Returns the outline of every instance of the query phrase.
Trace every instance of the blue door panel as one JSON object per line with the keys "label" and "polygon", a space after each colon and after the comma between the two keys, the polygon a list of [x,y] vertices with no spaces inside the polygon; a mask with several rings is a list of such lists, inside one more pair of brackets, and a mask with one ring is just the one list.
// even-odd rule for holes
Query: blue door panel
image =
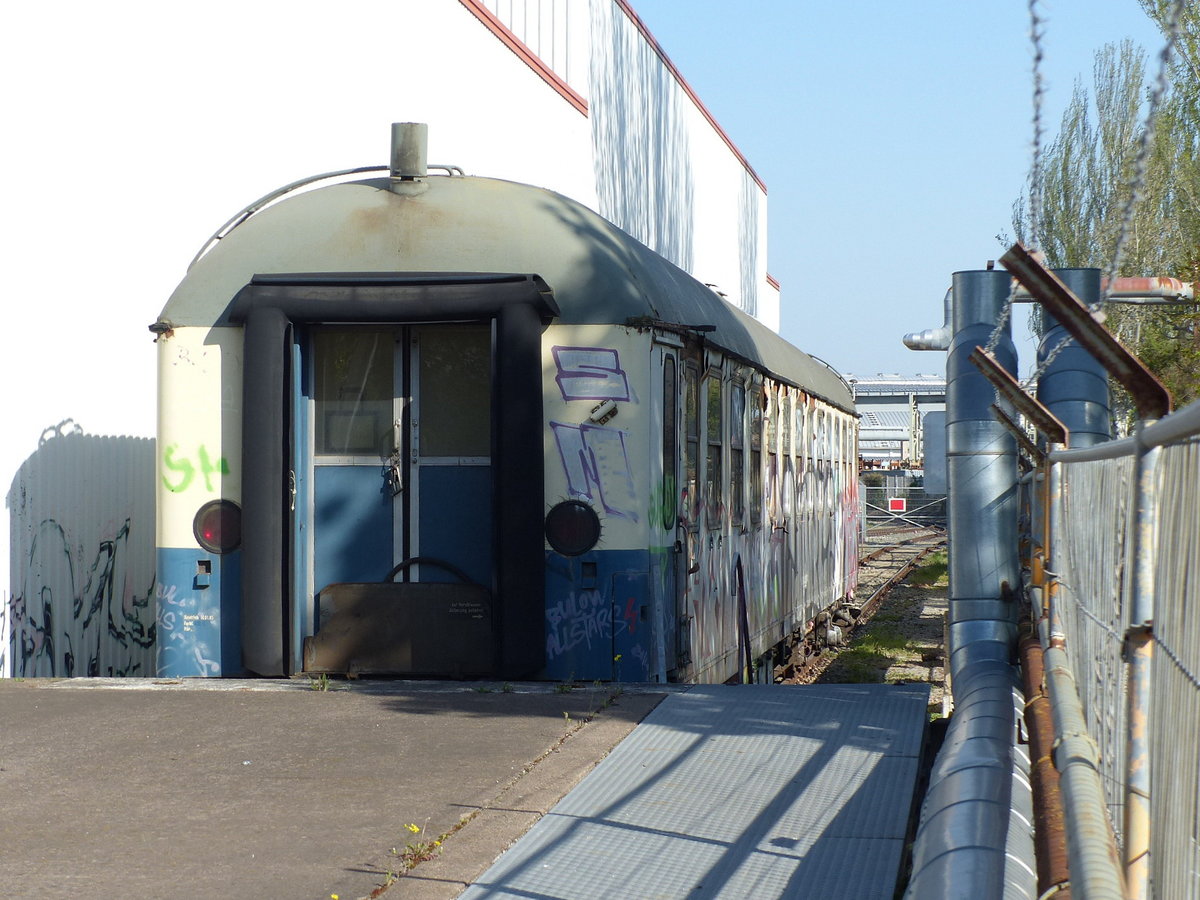
{"label": "blue door panel", "polygon": [[[486,466],[425,466],[419,469],[419,556],[444,560],[463,570],[476,583],[491,588],[492,555],[491,510],[491,468]],[[432,566],[422,566],[419,579],[424,582],[446,582],[459,580],[450,573]]]}
{"label": "blue door panel", "polygon": [[379,466],[319,466],[315,468],[314,507],[314,575],[316,591],[337,582],[377,582],[383,580],[393,565],[393,521],[391,492]]}

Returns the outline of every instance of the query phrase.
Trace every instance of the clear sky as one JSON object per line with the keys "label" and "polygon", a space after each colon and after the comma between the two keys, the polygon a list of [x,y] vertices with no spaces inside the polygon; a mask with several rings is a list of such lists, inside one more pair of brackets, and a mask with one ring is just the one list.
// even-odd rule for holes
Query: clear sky
{"label": "clear sky", "polygon": [[[767,185],[770,240],[768,270],[782,283],[782,334],[844,373],[944,373],[944,354],[911,352],[900,342],[904,334],[941,325],[944,293],[954,271],[980,269],[1005,251],[995,235],[1011,233],[1011,206],[1024,187],[1032,157],[1032,57],[1028,4],[1019,0],[869,0],[838,2],[808,0],[630,0],[640,17]],[[1077,76],[1090,87],[1093,55],[1103,44],[1133,38],[1155,61],[1164,41],[1135,0],[1045,0],[1037,5],[1044,20],[1045,138],[1051,139]],[[1018,343],[1022,373],[1028,372],[1035,348]],[[1017,313],[1020,338],[1026,315]]]}

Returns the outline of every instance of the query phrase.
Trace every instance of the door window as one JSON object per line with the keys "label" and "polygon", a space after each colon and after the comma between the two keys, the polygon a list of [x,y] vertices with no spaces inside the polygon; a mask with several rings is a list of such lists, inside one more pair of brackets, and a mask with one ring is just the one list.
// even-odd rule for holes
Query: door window
{"label": "door window", "polygon": [[314,334],[315,364],[314,370],[315,432],[315,452],[319,455],[354,456],[385,456],[391,451],[394,371],[394,341],[390,334],[379,332],[323,330]]}
{"label": "door window", "polygon": [[488,328],[456,326],[452,328],[429,328],[420,330],[418,375],[420,396],[419,454],[423,457],[488,457],[490,453],[490,384],[491,336]]}

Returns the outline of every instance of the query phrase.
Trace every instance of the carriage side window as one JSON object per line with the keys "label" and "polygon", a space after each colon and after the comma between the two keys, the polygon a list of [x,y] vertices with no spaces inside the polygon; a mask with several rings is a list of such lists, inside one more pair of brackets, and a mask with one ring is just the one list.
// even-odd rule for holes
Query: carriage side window
{"label": "carriage side window", "polygon": [[790,394],[782,394],[780,398],[780,421],[779,425],[782,441],[782,483],[780,492],[781,498],[781,515],[786,520],[792,516],[797,489],[795,473],[795,466],[792,456],[793,410],[793,399]]}
{"label": "carriage side window", "polygon": [[762,456],[762,434],[766,396],[761,387],[756,385],[751,389],[750,400],[750,514],[752,523],[759,524],[762,519],[763,485]]}
{"label": "carriage side window", "polygon": [[661,511],[661,524],[664,529],[674,528],[676,519],[677,475],[677,413],[676,361],[672,355],[664,358],[663,379],[662,488]]}
{"label": "carriage side window", "polygon": [[699,417],[698,370],[694,363],[685,363],[683,372],[684,380],[685,487],[684,502],[681,514],[686,516],[688,528],[698,528],[697,513],[699,508],[698,473],[699,447]]}
{"label": "carriage side window", "polygon": [[722,383],[719,375],[707,377],[705,389],[706,411],[706,435],[707,449],[705,474],[706,482],[706,519],[709,527],[717,527],[720,522],[721,509],[724,503],[722,468],[722,442],[723,408]]}
{"label": "carriage side window", "polygon": [[779,490],[777,428],[779,407],[776,389],[773,386],[767,389],[765,401],[766,405],[766,441],[768,454],[766,476],[767,482],[764,493],[767,514],[773,524],[779,517],[778,494]]}
{"label": "carriage side window", "polygon": [[736,380],[731,383],[729,416],[730,420],[730,490],[729,494],[732,523],[739,524],[744,520],[744,433],[746,425],[745,406],[745,387],[742,381]]}

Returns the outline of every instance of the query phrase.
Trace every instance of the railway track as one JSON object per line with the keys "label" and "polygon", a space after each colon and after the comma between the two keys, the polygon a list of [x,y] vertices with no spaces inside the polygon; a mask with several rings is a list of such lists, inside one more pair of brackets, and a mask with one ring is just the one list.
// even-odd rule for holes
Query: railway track
{"label": "railway track", "polygon": [[775,681],[781,683],[809,684],[818,679],[834,658],[836,649],[846,645],[855,629],[867,623],[878,610],[891,589],[902,582],[932,554],[945,547],[946,537],[943,529],[911,528],[871,529],[860,549],[858,587],[853,601],[837,605],[819,614],[805,633],[793,635],[783,663],[775,667]]}
{"label": "railway track", "polygon": [[860,555],[857,597],[862,604],[865,617],[869,618],[892,587],[900,583],[932,553],[945,547],[946,537],[944,530],[928,528],[908,528],[869,532],[862,548],[866,553]]}

